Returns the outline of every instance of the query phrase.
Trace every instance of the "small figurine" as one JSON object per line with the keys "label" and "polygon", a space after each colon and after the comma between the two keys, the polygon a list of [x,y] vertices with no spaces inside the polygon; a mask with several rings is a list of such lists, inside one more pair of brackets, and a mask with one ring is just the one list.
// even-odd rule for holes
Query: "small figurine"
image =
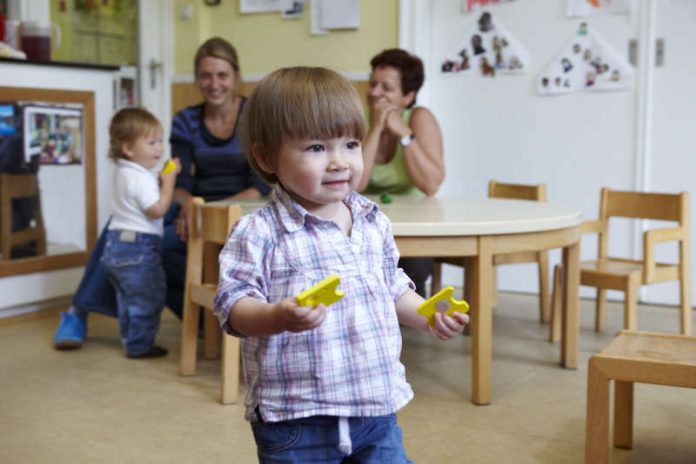
{"label": "small figurine", "polygon": [[339,277],[336,275],[332,275],[296,296],[296,302],[301,306],[310,306],[315,307],[319,304],[323,304],[324,306],[328,306],[338,301],[344,296],[343,292],[336,289],[340,281]]}
{"label": "small figurine", "polygon": [[480,63],[481,69],[483,76],[488,76],[486,75],[493,77],[495,76],[495,67],[491,66],[486,57],[481,57]]}
{"label": "small figurine", "polygon": [[169,159],[166,163],[162,171],[163,174],[166,174],[176,169],[176,165],[172,159]]}
{"label": "small figurine", "polygon": [[462,60],[460,66],[460,70],[468,70],[470,67],[468,54],[466,49],[462,49],[459,54]]}
{"label": "small figurine", "polygon": [[431,325],[434,323],[434,317],[436,312],[445,313],[450,316],[455,312],[465,313],[469,311],[469,304],[463,300],[459,301],[452,298],[454,287],[448,286],[440,291],[424,302],[418,307],[417,312],[428,319],[428,324]]}

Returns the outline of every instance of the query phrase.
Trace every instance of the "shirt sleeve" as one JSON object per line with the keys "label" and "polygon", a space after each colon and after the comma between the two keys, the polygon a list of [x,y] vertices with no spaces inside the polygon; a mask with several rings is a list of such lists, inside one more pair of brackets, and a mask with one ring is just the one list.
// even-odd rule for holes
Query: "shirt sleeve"
{"label": "shirt sleeve", "polygon": [[399,256],[399,252],[394,240],[391,224],[389,220],[383,213],[378,211],[376,214],[376,221],[382,234],[383,240],[383,267],[385,275],[385,280],[388,286],[389,292],[394,301],[398,300],[408,289],[415,290],[415,285],[403,270],[404,269],[398,267]]}
{"label": "shirt sleeve", "polygon": [[177,176],[175,186],[177,188],[181,188],[189,192],[192,192],[193,186],[193,182],[191,174],[192,168],[192,155],[193,151],[191,145],[178,141],[172,141],[170,142],[172,157],[174,158],[178,158],[181,165],[181,170]]}
{"label": "shirt sleeve", "polygon": [[179,112],[174,116],[172,124],[170,140],[171,152],[171,157],[180,159],[181,170],[177,176],[175,187],[184,189],[191,193],[193,186],[193,182],[191,174],[192,158],[193,154],[192,135],[191,133],[192,129],[186,121],[183,112]]}
{"label": "shirt sleeve", "polygon": [[272,256],[273,241],[268,224],[255,214],[242,217],[234,228],[219,256],[220,271],[218,288],[215,299],[214,311],[220,322],[221,328],[232,335],[242,336],[229,326],[229,317],[233,306],[240,299],[246,297],[254,298],[267,303],[268,288],[267,283],[270,277],[270,256]]}

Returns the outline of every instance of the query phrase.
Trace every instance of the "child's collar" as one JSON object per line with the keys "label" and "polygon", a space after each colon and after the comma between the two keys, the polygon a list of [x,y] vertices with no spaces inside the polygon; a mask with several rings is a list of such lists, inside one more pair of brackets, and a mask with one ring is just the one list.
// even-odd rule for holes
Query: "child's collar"
{"label": "child's collar", "polygon": [[[304,227],[306,221],[311,221],[316,223],[326,221],[326,220],[309,212],[292,198],[289,194],[279,183],[274,186],[274,202],[278,205],[278,209],[280,221],[284,227],[289,232],[294,232]],[[343,201],[350,210],[353,217],[364,216],[371,214],[375,214],[379,207],[372,201],[353,191],[346,197]]]}

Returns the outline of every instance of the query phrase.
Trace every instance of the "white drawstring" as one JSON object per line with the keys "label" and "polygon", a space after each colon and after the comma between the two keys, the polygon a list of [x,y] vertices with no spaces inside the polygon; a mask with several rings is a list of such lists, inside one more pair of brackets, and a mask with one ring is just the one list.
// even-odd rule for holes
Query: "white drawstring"
{"label": "white drawstring", "polygon": [[339,417],[338,422],[339,440],[338,449],[343,453],[348,456],[352,453],[352,444],[350,436],[349,417]]}

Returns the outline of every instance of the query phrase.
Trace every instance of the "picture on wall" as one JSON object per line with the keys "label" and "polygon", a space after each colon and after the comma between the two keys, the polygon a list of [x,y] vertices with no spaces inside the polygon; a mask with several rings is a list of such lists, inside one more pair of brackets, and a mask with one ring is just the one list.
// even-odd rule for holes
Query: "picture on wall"
{"label": "picture on wall", "polygon": [[582,90],[592,91],[615,90],[623,90],[628,89],[632,86],[634,74],[632,66],[607,42],[598,35],[590,30],[588,24],[583,22],[579,27],[577,34],[568,42],[539,75],[537,79],[537,92],[542,95],[565,94]]}
{"label": "picture on wall", "polygon": [[514,0],[462,0],[462,10],[465,14],[474,10],[494,5],[510,2]]}
{"label": "picture on wall", "polygon": [[81,108],[69,107],[26,105],[23,109],[24,141],[24,153],[25,159],[28,163],[36,159],[40,165],[63,165],[82,164],[84,146],[83,127],[83,113]]}
{"label": "picture on wall", "polygon": [[15,112],[13,104],[8,104],[0,103],[0,137],[10,136],[16,134],[15,119]]}
{"label": "picture on wall", "polygon": [[463,37],[459,39],[442,61],[441,68],[442,73],[461,74],[474,74],[482,76],[494,77],[498,74],[525,74],[528,67],[528,53],[516,38],[509,33],[504,26],[495,21],[491,13],[486,11],[481,14],[476,23]]}
{"label": "picture on wall", "polygon": [[631,9],[631,0],[567,0],[567,16],[572,17],[576,17],[596,15],[607,14],[628,14]]}

